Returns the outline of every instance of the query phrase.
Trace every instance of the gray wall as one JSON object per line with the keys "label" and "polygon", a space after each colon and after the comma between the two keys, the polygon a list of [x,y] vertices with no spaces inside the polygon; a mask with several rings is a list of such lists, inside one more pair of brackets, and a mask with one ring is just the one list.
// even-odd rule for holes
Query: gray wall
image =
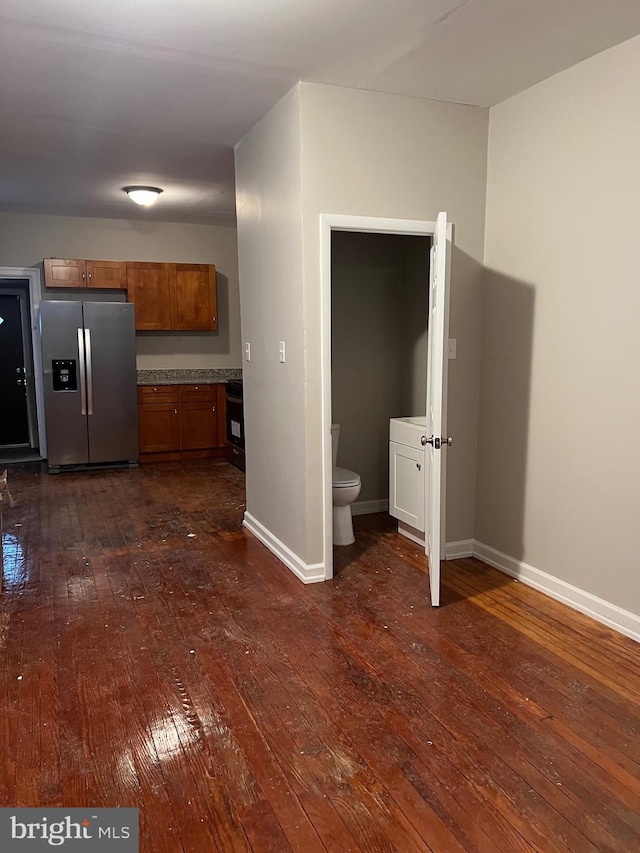
{"label": "gray wall", "polygon": [[[296,557],[306,554],[308,478],[304,454],[306,429],[304,405],[305,387],[305,362],[302,267],[299,91],[297,87],[287,95],[241,140],[236,150],[236,174],[239,260],[243,340],[251,344],[251,361],[242,365],[245,390],[246,472],[247,516]],[[278,350],[280,340],[286,343],[286,362],[280,364]]]}
{"label": "gray wall", "polygon": [[476,524],[477,540],[640,616],[640,442],[640,395],[638,391],[640,292],[640,265],[638,247],[640,167],[640,37],[599,54],[491,109],[488,184],[484,334]]}
{"label": "gray wall", "polygon": [[320,388],[322,384],[321,343],[320,231],[319,218],[324,213],[435,221],[438,211],[447,211],[455,227],[451,265],[450,336],[458,339],[458,359],[449,363],[448,396],[448,431],[455,436],[455,450],[447,459],[446,537],[449,542],[473,537],[475,509],[475,484],[481,329],[482,270],[484,238],[488,109],[308,83],[302,83],[301,88],[304,283],[306,370],[307,469],[312,492],[307,524],[309,556],[313,559],[322,559],[322,514],[314,502],[322,477]]}
{"label": "gray wall", "polygon": [[[324,495],[324,428],[321,403],[323,386],[320,215],[324,213],[415,219],[434,221],[439,210],[447,210],[455,226],[455,249],[452,265],[451,335],[458,338],[458,358],[449,368],[449,422],[457,445],[448,467],[447,538],[461,539],[473,536],[480,334],[481,265],[483,252],[488,111],[480,108],[301,82],[246,135],[236,148],[239,255],[244,338],[251,341],[255,357],[245,368],[247,440],[247,509],[288,558],[319,576],[324,564],[324,533],[326,526]],[[277,364],[278,339],[287,341],[287,365]]]}
{"label": "gray wall", "polygon": [[[219,308],[219,330],[215,333],[138,333],[137,338],[137,366],[141,369],[174,368],[241,368],[240,333],[240,313],[237,262],[237,239],[235,227],[195,225],[169,223],[0,213],[0,266],[30,267],[41,266],[43,258],[50,257],[110,260],[132,260],[163,262],[210,263],[216,264]],[[69,291],[46,291],[43,298],[68,298]],[[101,291],[101,299],[107,295],[108,291]],[[121,294],[110,298],[120,299]]]}
{"label": "gray wall", "polygon": [[341,424],[338,465],[360,473],[363,486],[358,501],[380,501],[388,498],[388,447],[390,418],[425,413],[426,399],[429,239],[337,231],[332,234],[332,420]]}

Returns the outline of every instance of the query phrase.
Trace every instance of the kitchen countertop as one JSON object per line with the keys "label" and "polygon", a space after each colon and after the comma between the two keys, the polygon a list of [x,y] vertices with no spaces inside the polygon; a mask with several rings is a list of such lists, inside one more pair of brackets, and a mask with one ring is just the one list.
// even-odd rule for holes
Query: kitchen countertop
{"label": "kitchen countertop", "polygon": [[177,369],[137,370],[137,385],[188,384],[204,384],[223,383],[229,381],[242,380],[242,369]]}

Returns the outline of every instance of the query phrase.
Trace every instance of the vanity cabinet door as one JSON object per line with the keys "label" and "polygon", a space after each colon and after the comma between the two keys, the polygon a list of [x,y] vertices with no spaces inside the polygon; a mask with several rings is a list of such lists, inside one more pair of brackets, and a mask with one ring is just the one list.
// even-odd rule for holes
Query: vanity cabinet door
{"label": "vanity cabinet door", "polygon": [[425,451],[394,442],[390,442],[390,480],[389,513],[394,517],[420,531],[425,531]]}

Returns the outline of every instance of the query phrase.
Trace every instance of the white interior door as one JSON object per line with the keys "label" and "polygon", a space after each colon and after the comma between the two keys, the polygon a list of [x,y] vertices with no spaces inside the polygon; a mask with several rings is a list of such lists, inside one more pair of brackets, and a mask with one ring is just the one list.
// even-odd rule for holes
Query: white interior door
{"label": "white interior door", "polygon": [[427,409],[426,414],[427,434],[424,439],[429,462],[425,479],[425,550],[428,558],[431,602],[432,606],[440,606],[440,568],[442,515],[444,509],[442,498],[442,447],[447,445],[448,439],[443,436],[443,415],[446,347],[448,342],[447,315],[447,214],[442,212],[438,214],[431,250],[429,296],[428,353],[427,382]]}

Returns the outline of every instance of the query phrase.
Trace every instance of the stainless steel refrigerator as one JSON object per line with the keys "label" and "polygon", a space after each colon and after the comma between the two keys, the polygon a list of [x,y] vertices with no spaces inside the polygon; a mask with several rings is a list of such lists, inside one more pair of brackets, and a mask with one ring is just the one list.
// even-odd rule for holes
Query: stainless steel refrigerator
{"label": "stainless steel refrigerator", "polygon": [[138,459],[137,398],[134,304],[128,303],[54,301],[40,302],[40,327],[42,348],[48,468],[51,473],[74,468],[84,469],[136,464]]}

